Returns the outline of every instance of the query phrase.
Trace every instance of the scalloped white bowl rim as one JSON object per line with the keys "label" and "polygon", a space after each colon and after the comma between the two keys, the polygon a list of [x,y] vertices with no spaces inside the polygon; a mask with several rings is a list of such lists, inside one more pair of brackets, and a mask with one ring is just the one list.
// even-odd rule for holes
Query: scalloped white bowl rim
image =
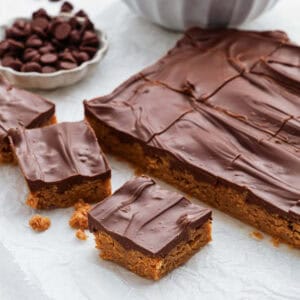
{"label": "scalloped white bowl rim", "polygon": [[[225,0],[215,1],[217,0],[123,0],[129,8],[129,9],[151,22],[167,29],[180,32],[192,27],[198,26],[204,28],[236,27],[237,26],[254,19],[263,14],[266,10],[270,9],[277,4],[280,0],[248,0],[251,5],[248,9],[247,7],[248,14],[242,19],[238,20],[232,19],[233,15],[238,16],[242,6],[244,0],[234,0],[236,5],[232,7],[232,12],[235,13],[230,15],[225,21],[219,24],[218,15],[216,15],[210,19],[207,17],[211,7],[218,7],[221,1],[223,5],[228,5]],[[216,9],[219,15],[222,15],[222,10]],[[183,9],[186,7],[193,6],[193,9]],[[196,14],[197,10],[201,12],[200,14]]]}

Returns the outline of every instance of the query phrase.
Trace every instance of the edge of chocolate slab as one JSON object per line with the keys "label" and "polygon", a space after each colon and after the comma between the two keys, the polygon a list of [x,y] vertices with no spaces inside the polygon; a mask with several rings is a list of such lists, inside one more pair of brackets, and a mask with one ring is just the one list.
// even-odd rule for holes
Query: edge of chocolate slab
{"label": "edge of chocolate slab", "polygon": [[20,127],[33,128],[41,125],[55,115],[55,104],[43,98],[36,94],[31,93],[25,90],[19,89],[11,85],[4,77],[0,75],[0,105],[1,109],[0,114],[0,142],[7,138],[9,129]]}

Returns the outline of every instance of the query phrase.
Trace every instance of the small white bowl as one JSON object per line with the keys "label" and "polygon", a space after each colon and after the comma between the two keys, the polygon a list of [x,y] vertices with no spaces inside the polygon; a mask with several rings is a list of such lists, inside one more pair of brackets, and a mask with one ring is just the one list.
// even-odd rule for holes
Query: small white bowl
{"label": "small white bowl", "polygon": [[[24,72],[20,72],[16,71],[11,68],[0,65],[0,72],[11,84],[16,85],[23,88],[32,89],[38,89],[49,90],[74,84],[90,74],[94,70],[96,66],[101,60],[106,52],[108,48],[108,42],[106,34],[100,30],[96,29],[96,32],[99,38],[100,43],[100,47],[92,59],[83,63],[79,66],[73,69],[67,70],[61,70],[51,73]],[[17,18],[12,20],[7,24],[0,27],[0,40],[3,40],[5,36],[5,28],[9,27],[17,20],[22,19],[26,20],[26,18]]]}
{"label": "small white bowl", "polygon": [[177,30],[183,30],[193,26],[199,26],[203,28],[220,27],[229,27],[236,26],[253,19],[257,17],[267,10],[274,6],[279,0],[124,0],[131,10],[153,22],[170,29]]}

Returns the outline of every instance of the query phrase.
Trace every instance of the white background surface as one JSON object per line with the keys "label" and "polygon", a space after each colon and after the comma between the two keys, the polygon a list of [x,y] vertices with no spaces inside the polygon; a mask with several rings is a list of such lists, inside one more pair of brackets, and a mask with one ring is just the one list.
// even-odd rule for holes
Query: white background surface
{"label": "white background surface", "polygon": [[[91,234],[87,242],[75,239],[74,232],[67,223],[73,209],[57,210],[45,213],[52,219],[52,225],[48,231],[40,234],[33,233],[27,224],[29,219],[35,212],[24,204],[27,189],[17,167],[9,166],[0,166],[0,299],[31,299],[124,299],[149,299],[153,300],[186,299],[300,299],[300,252],[283,245],[276,249],[270,241],[270,236],[264,235],[264,241],[253,240],[249,235],[254,229],[214,210],[213,235],[213,242],[193,257],[189,262],[158,282],[144,280],[112,263],[99,260]],[[168,32],[136,17],[120,1],[106,0],[73,0],[77,8],[85,8],[99,27],[107,32],[110,43],[110,49],[94,75],[74,86],[50,92],[39,92],[57,104],[57,116],[59,121],[81,120],[83,116],[82,101],[109,92],[129,76],[157,59],[172,46],[180,34]],[[243,28],[258,29],[279,29],[287,31],[291,38],[300,44],[300,0],[282,0],[275,8],[250,24],[245,24]],[[48,7],[50,12],[57,12],[59,4],[41,0],[0,0],[0,22],[4,23],[7,18],[27,15],[34,9],[41,7]],[[133,172],[127,165],[109,157],[113,172],[113,186],[114,190],[132,176]]]}

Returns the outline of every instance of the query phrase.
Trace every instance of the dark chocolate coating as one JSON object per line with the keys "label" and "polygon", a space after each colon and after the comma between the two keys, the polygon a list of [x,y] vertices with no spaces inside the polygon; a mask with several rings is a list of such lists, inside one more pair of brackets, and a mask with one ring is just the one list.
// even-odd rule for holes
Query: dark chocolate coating
{"label": "dark chocolate coating", "polygon": [[255,203],[290,220],[300,220],[300,86],[300,48],[290,42],[283,32],[254,32],[231,30],[203,30],[198,28],[189,30],[169,53],[156,63],[128,80],[108,96],[93,99],[84,103],[86,116],[91,116],[123,135],[140,142],[146,150],[156,154],[167,153],[173,158],[172,167],[182,171],[182,164],[201,180],[215,185],[224,184],[242,192],[248,202]]}
{"label": "dark chocolate coating", "polygon": [[9,137],[21,169],[31,190],[38,190],[53,185],[57,186],[59,192],[63,192],[72,184],[88,180],[100,178],[106,178],[110,176],[110,169],[95,136],[94,132],[84,120],[79,122],[69,122],[61,123],[42,128],[33,129],[27,130],[23,129],[13,130],[9,130]]}
{"label": "dark chocolate coating", "polygon": [[181,195],[177,193],[162,189],[154,180],[145,176],[141,176],[132,179],[125,184],[111,196],[94,206],[88,215],[89,224],[89,228],[92,232],[100,230],[112,235],[121,245],[127,249],[135,249],[152,256],[165,256],[174,247],[179,243],[188,239],[188,228],[198,228],[211,218],[211,210],[192,203]]}
{"label": "dark chocolate coating", "polygon": [[41,126],[44,122],[50,119],[55,113],[55,105],[49,101],[37,95],[21,89],[16,88],[11,85],[0,75],[0,144],[7,138],[7,133],[9,129],[14,128],[21,126],[28,128],[32,128]]}

